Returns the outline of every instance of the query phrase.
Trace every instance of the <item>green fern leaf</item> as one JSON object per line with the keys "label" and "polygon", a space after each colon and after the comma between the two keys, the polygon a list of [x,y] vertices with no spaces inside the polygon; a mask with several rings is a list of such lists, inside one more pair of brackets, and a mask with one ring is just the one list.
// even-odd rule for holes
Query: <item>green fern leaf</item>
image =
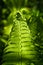
{"label": "green fern leaf", "polygon": [[[2,60],[3,64],[1,65],[22,65],[20,64],[24,65],[33,64],[34,65],[34,63],[33,62],[37,60],[36,55],[37,55],[37,51],[35,50],[35,46],[33,45],[32,38],[29,27],[27,24],[26,20],[21,18],[23,17],[19,14],[21,13],[18,13],[17,14],[17,15],[15,19],[12,21],[14,22],[13,25],[11,32],[10,37],[8,41],[8,46],[4,48],[6,49],[4,49],[3,62]],[[18,14],[20,15],[20,17],[18,17]]]}

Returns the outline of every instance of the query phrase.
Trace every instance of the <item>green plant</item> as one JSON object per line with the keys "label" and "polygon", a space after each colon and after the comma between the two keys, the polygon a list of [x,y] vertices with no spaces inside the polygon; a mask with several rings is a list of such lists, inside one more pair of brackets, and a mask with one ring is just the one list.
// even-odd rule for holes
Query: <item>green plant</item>
{"label": "green plant", "polygon": [[[15,10],[13,11],[13,13],[10,14],[10,18],[8,18],[8,20],[11,20],[10,22],[12,23],[12,28],[10,33],[10,36],[8,42],[7,42],[7,47],[5,47],[5,49],[4,49],[4,53],[3,53],[3,64],[2,65],[9,65],[10,64],[10,65],[13,64],[13,65],[17,65],[17,64],[20,65],[20,64],[25,64],[28,65],[28,64],[33,64],[33,65],[36,64],[37,59],[38,60],[37,54],[38,54],[35,44],[33,44],[36,37],[38,37],[36,35],[37,34],[37,30],[36,29],[37,29],[37,22],[35,22],[35,20],[32,18],[33,19],[33,22],[29,21],[30,17],[32,17],[33,16],[33,14],[29,17],[28,15],[30,14],[28,13],[28,15],[27,15],[27,12],[28,10],[24,8],[24,9],[22,8],[20,11],[17,11],[16,13],[14,13]],[[26,18],[26,15],[28,16],[28,18]],[[24,10],[25,14],[23,13]],[[31,25],[33,28],[31,28]],[[13,19],[11,20],[11,18]],[[29,22],[29,25],[28,22]],[[34,27],[34,26],[36,26]],[[29,26],[30,25],[30,26]],[[33,26],[32,25],[33,25]],[[25,63],[26,62],[26,63]],[[37,63],[38,63],[38,62]]]}
{"label": "green plant", "polygon": [[[40,12],[35,8],[34,7],[30,9],[30,8],[27,7],[28,0],[23,1],[23,0],[20,2],[20,0],[17,0],[13,1],[15,0],[11,0],[7,1],[9,0],[4,0],[11,12],[8,17],[7,20],[7,25],[5,20],[3,21],[5,25],[4,28],[3,33],[5,34],[1,37],[3,38],[0,38],[0,40],[1,44],[3,41],[3,45],[2,43],[3,48],[3,49],[1,49],[2,47],[0,48],[0,50],[2,50],[2,52],[0,52],[0,54],[3,53],[2,54],[1,59],[2,57],[1,62],[0,64],[3,65],[43,65],[43,61],[42,63],[43,57],[42,59],[43,55],[43,45],[42,47],[43,43],[43,30],[42,29],[43,25],[43,21],[41,17],[40,19]],[[9,38],[8,39],[6,38],[8,35]],[[23,2],[26,4],[21,3]],[[18,4],[19,2],[19,6]]]}

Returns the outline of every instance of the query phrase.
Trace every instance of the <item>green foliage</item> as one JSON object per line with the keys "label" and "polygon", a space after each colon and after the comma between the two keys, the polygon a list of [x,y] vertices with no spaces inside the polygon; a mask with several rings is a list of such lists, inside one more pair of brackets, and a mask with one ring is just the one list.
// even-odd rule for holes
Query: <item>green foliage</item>
{"label": "green foliage", "polygon": [[[9,65],[9,64],[14,64],[17,65],[17,63],[19,64],[18,62],[22,62],[23,63],[26,62],[26,64],[29,63],[31,64],[32,62],[29,62],[31,60],[31,61],[36,60],[37,51],[35,50],[35,46],[33,45],[33,42],[32,42],[32,36],[31,36],[30,29],[29,29],[29,26],[27,25],[27,22],[24,19],[22,19],[22,16],[19,18],[18,13],[16,17],[18,16],[18,18],[13,19],[13,21],[14,23],[13,23],[13,27],[12,27],[11,33],[10,33],[10,37],[8,41],[8,46],[4,49],[3,62],[4,63],[5,60],[5,65],[8,64]],[[28,60],[26,61],[26,59]],[[20,14],[20,13],[18,12]],[[16,57],[17,56],[17,58]],[[21,58],[23,58],[21,59]],[[25,58],[25,60],[24,59]],[[12,60],[14,60],[12,61]],[[15,62],[15,61],[17,61]],[[20,63],[20,64],[22,64]],[[34,58],[35,58],[35,59]],[[23,61],[22,60],[23,60]],[[12,63],[11,63],[12,62]],[[17,62],[17,63],[16,62]],[[2,65],[3,65],[3,64]]]}
{"label": "green foliage", "polygon": [[1,11],[2,11],[1,15],[0,30],[0,65],[43,65],[43,16],[42,11],[43,9],[40,8],[38,4],[41,4],[42,0],[41,1],[33,0],[34,1],[30,0],[31,1],[27,0],[3,0],[4,2],[3,1],[4,5],[2,6],[1,7]]}

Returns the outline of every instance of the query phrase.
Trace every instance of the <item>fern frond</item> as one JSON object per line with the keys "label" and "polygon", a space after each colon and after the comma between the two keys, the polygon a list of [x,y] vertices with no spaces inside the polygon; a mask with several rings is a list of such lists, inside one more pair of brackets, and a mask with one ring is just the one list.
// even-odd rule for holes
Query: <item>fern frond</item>
{"label": "fern frond", "polygon": [[[23,65],[23,63],[28,64],[30,63],[31,65],[32,61],[34,61],[32,62],[36,61],[37,57],[36,59],[37,51],[35,50],[35,46],[33,44],[31,35],[29,27],[27,24],[27,22],[23,19],[21,17],[19,18],[16,17],[13,21],[14,22],[13,25],[11,32],[10,37],[8,41],[8,45],[4,50],[3,60],[3,64],[1,65],[12,65],[10,64],[18,65],[16,64],[21,65],[22,64]],[[31,59],[31,63],[30,61]],[[18,16],[18,15],[17,14],[17,16]],[[33,64],[34,64],[34,63],[33,62]]]}

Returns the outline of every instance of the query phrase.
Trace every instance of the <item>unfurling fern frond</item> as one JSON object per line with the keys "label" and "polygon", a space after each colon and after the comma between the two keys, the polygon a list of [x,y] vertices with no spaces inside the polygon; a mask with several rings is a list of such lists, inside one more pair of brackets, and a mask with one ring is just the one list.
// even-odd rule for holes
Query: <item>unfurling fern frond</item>
{"label": "unfurling fern frond", "polygon": [[[28,25],[27,24],[26,20],[22,18],[22,17],[19,12],[17,13],[15,14],[17,14],[16,18],[13,19],[13,25],[10,35],[10,39],[9,37],[8,43],[4,50],[3,57],[3,61],[2,62],[3,64],[1,65],[34,65],[37,60],[37,52],[33,43],[31,33]],[[19,18],[18,16],[19,14]]]}

